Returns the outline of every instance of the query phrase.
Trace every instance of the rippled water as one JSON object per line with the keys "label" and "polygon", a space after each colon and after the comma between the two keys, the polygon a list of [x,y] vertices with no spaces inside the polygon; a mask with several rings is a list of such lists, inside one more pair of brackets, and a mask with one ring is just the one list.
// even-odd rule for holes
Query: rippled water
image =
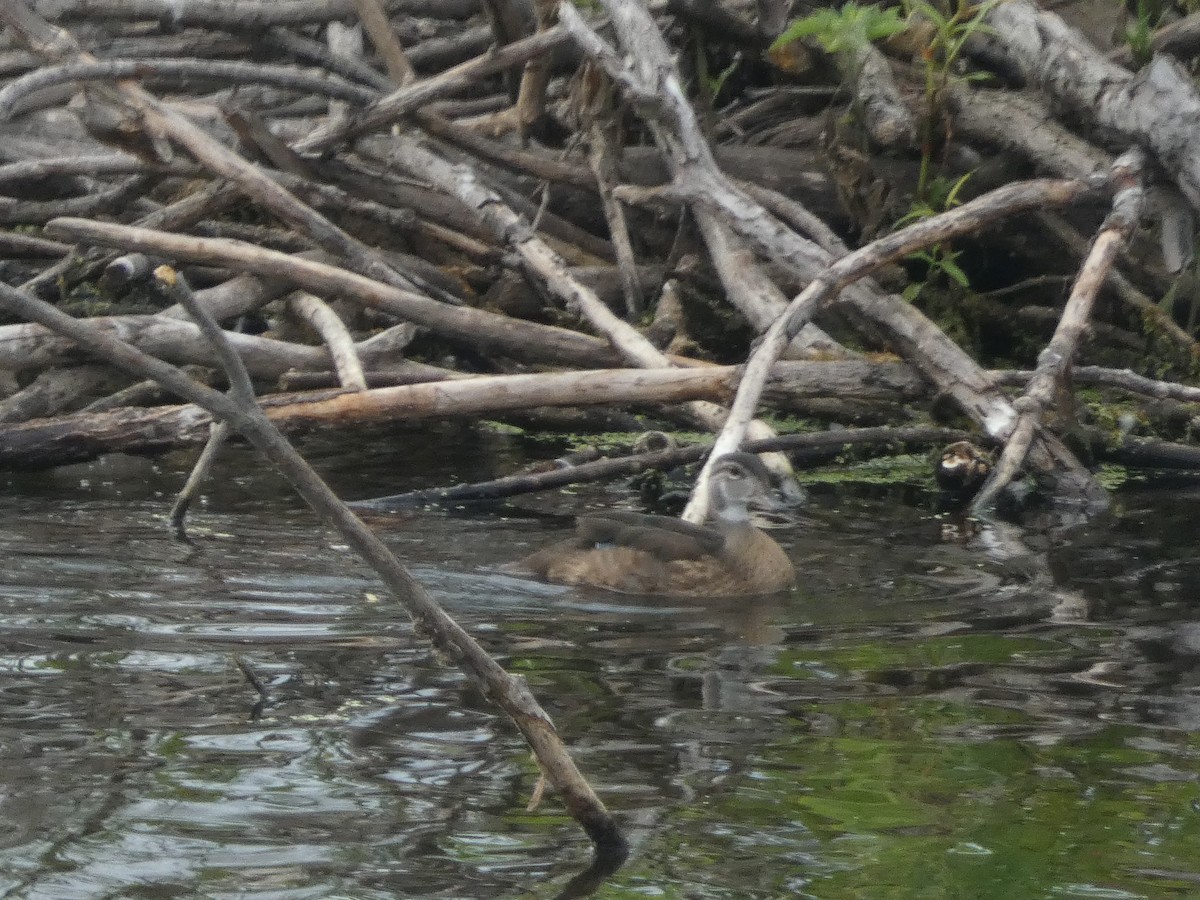
{"label": "rippled water", "polygon": [[[498,573],[496,567],[564,529],[567,506],[629,501],[618,488],[376,519],[374,524],[436,597],[512,670],[524,673],[604,800],[630,830],[632,859],[598,890],[602,897],[1179,897],[1200,895],[1200,576],[1195,495],[1125,493],[1113,518],[1070,531],[995,525],[966,538],[917,491],[817,493],[794,524],[774,532],[805,574],[801,589],[782,599],[668,603],[537,584]],[[194,545],[173,542],[162,520],[187,460],[121,460],[0,481],[0,893],[14,897],[554,897],[590,860],[588,843],[552,797],[526,812],[537,771],[513,727],[427,649],[366,569],[244,451],[235,451],[193,520]],[[384,443],[345,463],[316,441],[309,446],[344,495],[365,496],[506,471],[512,449],[503,443],[446,454],[438,436],[400,436],[402,455]],[[237,666],[239,657],[270,689],[264,706]]]}

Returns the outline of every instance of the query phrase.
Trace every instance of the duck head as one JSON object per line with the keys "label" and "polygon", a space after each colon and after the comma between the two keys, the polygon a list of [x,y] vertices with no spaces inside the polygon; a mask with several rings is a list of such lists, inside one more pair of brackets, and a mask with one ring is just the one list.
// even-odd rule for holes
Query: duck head
{"label": "duck head", "polygon": [[711,472],[709,485],[713,518],[718,524],[741,525],[750,523],[749,508],[750,503],[771,509],[779,505],[772,492],[772,481],[769,471],[756,455],[743,452],[735,452],[723,456],[715,463]]}

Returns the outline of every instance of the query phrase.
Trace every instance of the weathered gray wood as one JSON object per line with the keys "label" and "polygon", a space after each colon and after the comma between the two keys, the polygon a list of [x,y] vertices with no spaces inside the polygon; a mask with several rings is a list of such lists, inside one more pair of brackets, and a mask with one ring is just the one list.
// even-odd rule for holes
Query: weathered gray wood
{"label": "weathered gray wood", "polygon": [[1052,96],[1057,106],[1066,107],[1096,126],[1118,133],[1130,142],[1151,149],[1167,175],[1173,178],[1195,208],[1200,209],[1200,92],[1178,63],[1166,56],[1157,56],[1137,76],[1106,59],[1083,35],[1052,12],[1043,11],[1027,0],[1008,0],[993,7],[985,19],[991,31],[984,45],[990,53],[998,51],[1022,76]]}

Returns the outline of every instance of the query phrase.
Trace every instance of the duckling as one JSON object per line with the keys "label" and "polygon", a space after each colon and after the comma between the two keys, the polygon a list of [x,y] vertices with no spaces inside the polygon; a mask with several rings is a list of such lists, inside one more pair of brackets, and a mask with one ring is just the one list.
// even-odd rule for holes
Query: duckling
{"label": "duckling", "polygon": [[991,471],[991,460],[987,454],[967,441],[959,441],[949,445],[943,450],[935,470],[935,477],[939,487],[953,499],[963,502],[970,500],[983,485]]}
{"label": "duckling", "polygon": [[550,582],[598,587],[617,592],[677,596],[718,596],[768,594],[792,588],[797,577],[791,561],[775,541],[751,523],[748,508],[750,501],[770,500],[771,477],[762,462],[753,454],[739,452],[724,455],[711,470],[712,524],[697,525],[669,517],[621,511],[601,512],[578,517],[575,537],[541,549],[513,566]]}

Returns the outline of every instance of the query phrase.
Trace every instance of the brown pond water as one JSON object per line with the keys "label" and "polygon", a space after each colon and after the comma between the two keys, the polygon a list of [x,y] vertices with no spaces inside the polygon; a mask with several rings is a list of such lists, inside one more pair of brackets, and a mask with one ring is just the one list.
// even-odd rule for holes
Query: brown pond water
{"label": "brown pond water", "polygon": [[[495,568],[564,529],[567,507],[633,502],[620,486],[469,508],[431,509],[379,521],[380,531],[440,601],[513,671],[522,671],[634,844],[630,862],[598,888],[599,897],[732,898],[819,897],[1200,897],[1200,599],[1197,492],[1121,493],[1114,516],[1068,533],[992,525],[968,541],[949,541],[922,488],[817,490],[793,523],[774,532],[805,573],[801,588],[783,599],[671,603],[542,585],[499,574]],[[589,862],[589,845],[553,798],[525,812],[537,773],[514,728],[424,646],[369,573],[245,450],[235,449],[193,520],[195,545],[173,542],[162,520],[188,461],[112,459],[41,475],[0,475],[0,895],[24,898],[225,898],[553,897]],[[306,445],[343,496],[362,497],[508,472],[524,453],[511,439],[449,429],[388,436],[347,460],[319,439]],[[262,713],[233,659],[240,654],[271,688]]]}

